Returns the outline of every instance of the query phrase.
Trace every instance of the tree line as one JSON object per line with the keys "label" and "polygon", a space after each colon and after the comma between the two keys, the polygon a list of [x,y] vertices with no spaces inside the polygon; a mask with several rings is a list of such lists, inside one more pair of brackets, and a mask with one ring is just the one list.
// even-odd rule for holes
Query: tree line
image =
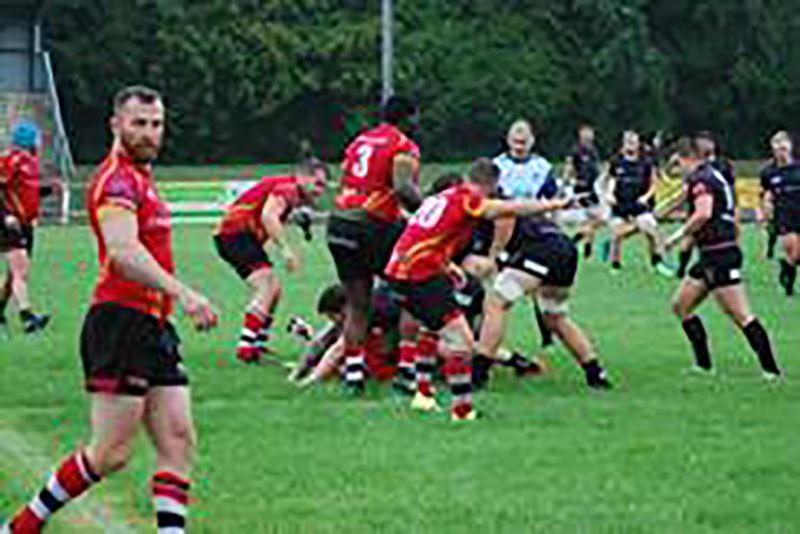
{"label": "tree line", "polygon": [[[572,142],[577,123],[588,122],[597,125],[605,152],[616,146],[621,130],[683,132],[705,128],[719,133],[726,149],[738,157],[763,157],[771,130],[791,127],[800,112],[800,10],[780,0],[396,0],[396,89],[420,100],[422,110],[419,137],[426,160],[467,159],[499,149],[507,125],[517,117],[529,118],[538,130],[541,150],[559,160]],[[380,91],[380,2],[376,0],[61,0],[52,4],[46,24],[67,125],[78,161],[96,161],[106,148],[109,99],[120,86],[141,81],[164,91],[169,109],[169,138],[163,159],[183,163],[289,161],[298,156],[301,141],[309,139],[324,158],[337,159],[348,138],[375,118]]]}

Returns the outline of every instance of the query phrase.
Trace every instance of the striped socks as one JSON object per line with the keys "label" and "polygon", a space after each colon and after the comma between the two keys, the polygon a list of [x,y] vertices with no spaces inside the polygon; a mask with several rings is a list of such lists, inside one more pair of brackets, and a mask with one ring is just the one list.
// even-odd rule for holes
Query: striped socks
{"label": "striped socks", "polygon": [[345,387],[353,393],[363,393],[365,386],[365,357],[363,347],[350,345],[345,345],[344,352],[344,361],[345,363],[344,374]]}
{"label": "striped socks", "polygon": [[34,498],[12,521],[12,532],[37,532],[51,516],[70,501],[80,496],[93,485],[100,481],[101,477],[95,473],[90,466],[84,451],[79,451],[74,453],[64,461],[58,469],[49,479],[47,483]]}
{"label": "striped socks", "polygon": [[446,380],[451,389],[452,399],[451,411],[454,418],[462,419],[466,417],[471,413],[473,408],[472,399],[472,372],[470,358],[465,355],[452,355],[445,360],[443,367],[443,373]]}
{"label": "striped socks", "polygon": [[401,340],[399,343],[399,353],[397,374],[394,380],[393,386],[395,390],[403,394],[410,395],[414,394],[416,390],[415,384],[416,378],[415,366],[417,358],[417,342],[410,340]]}
{"label": "striped socks", "polygon": [[244,318],[238,346],[237,345],[236,356],[240,361],[247,363],[254,363],[259,361],[268,335],[268,331],[272,321],[272,317],[251,306],[246,312]]}
{"label": "striped socks", "polygon": [[158,534],[184,534],[186,526],[187,507],[189,500],[190,481],[168,472],[157,472],[152,479],[152,490],[157,520]]}
{"label": "striped socks", "polygon": [[434,332],[421,332],[417,347],[417,352],[415,364],[417,391],[421,394],[429,397],[433,395],[432,381],[436,363],[436,358],[438,346],[438,337]]}

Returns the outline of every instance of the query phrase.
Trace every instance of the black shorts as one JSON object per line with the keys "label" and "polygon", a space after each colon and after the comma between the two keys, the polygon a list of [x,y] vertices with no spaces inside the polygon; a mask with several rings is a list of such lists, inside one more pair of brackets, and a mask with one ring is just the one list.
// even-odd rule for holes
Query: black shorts
{"label": "black shorts", "polygon": [[578,251],[571,239],[562,234],[553,234],[542,239],[523,241],[519,249],[513,252],[503,254],[500,261],[501,268],[511,268],[524,272],[540,279],[544,285],[559,287],[571,287],[574,283],[578,265]]}
{"label": "black shorts", "polygon": [[382,277],[384,269],[388,263],[396,243],[405,228],[405,222],[401,220],[393,223],[387,223],[371,218],[365,214],[343,217],[333,213],[329,219],[327,233],[327,243],[335,264],[339,278],[343,282],[368,278],[376,275]]}
{"label": "black shorts", "polygon": [[91,307],[84,321],[80,342],[80,347],[85,377],[85,387],[88,392],[140,396],[145,395],[150,388],[162,386],[186,386],[189,379],[183,367],[179,349],[180,339],[171,323],[160,321],[151,315],[113,303],[101,303]]}
{"label": "black shorts", "polygon": [[220,234],[214,236],[215,246],[220,257],[230,264],[241,278],[245,280],[254,272],[264,268],[270,268],[272,264],[262,245],[254,235],[250,233],[244,232],[236,234]]}
{"label": "black shorts", "polygon": [[461,309],[456,300],[454,287],[450,278],[445,275],[440,275],[424,281],[397,281],[389,280],[390,287],[397,295],[400,300],[401,306],[407,310],[427,328],[432,331],[439,331],[452,319],[462,314]]}
{"label": "black shorts", "polygon": [[585,186],[576,186],[574,190],[574,194],[581,197],[578,203],[579,207],[584,208],[590,208],[599,205],[600,201],[593,187]]}
{"label": "black shorts", "polygon": [[623,203],[618,203],[612,207],[612,216],[617,218],[626,219],[633,219],[648,212],[653,211],[651,207],[645,204],[638,202],[627,202]]}
{"label": "black shorts", "polygon": [[12,250],[25,249],[29,257],[33,254],[34,238],[34,229],[33,225],[27,224],[22,224],[19,229],[11,229],[5,226],[4,221],[0,220],[0,252],[6,252]]}
{"label": "black shorts", "polygon": [[743,257],[739,246],[732,246],[717,250],[705,251],[701,250],[699,260],[688,270],[688,276],[693,279],[704,282],[709,289],[713,289],[736,285],[741,282],[741,270],[743,263]]}
{"label": "black shorts", "polygon": [[778,235],[796,234],[800,234],[800,206],[789,209],[785,208],[776,210],[774,217]]}

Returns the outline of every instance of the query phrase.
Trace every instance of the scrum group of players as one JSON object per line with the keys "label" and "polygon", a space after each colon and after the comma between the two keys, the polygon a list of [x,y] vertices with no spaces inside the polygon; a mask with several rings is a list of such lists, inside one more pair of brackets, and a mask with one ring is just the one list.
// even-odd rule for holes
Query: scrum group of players
{"label": "scrum group of players", "polygon": [[[315,339],[316,352],[300,362],[292,377],[307,384],[340,372],[349,391],[361,393],[369,376],[394,379],[399,390],[410,395],[412,408],[428,412],[440,410],[433,379],[439,373],[451,391],[450,417],[455,421],[474,421],[473,387],[485,384],[491,365],[501,361],[523,374],[542,371],[540,364],[503,350],[504,323],[510,308],[520,300],[533,299],[543,332],[554,334],[575,357],[592,388],[606,389],[612,385],[589,339],[569,316],[568,302],[578,265],[577,241],[587,240],[611,214],[613,266],[621,267],[619,249],[623,240],[639,231],[649,238],[653,266],[660,270],[666,250],[680,244],[684,253],[695,247],[700,254],[677,289],[673,307],[692,346],[696,367],[705,374],[713,370],[706,331],[694,309],[711,294],[742,330],[769,381],[781,378],[767,332],[750,310],[741,279],[742,255],[739,247],[733,186],[717,168],[713,140],[706,134],[695,135],[677,161],[683,174],[688,216],[677,232],[662,240],[652,215],[652,166],[633,133],[625,133],[622,152],[610,164],[606,189],[595,186],[592,168],[599,161],[587,128],[571,162],[573,192],[560,194],[550,164],[531,153],[534,141],[530,125],[518,121],[509,132],[510,151],[494,160],[478,158],[464,175],[442,176],[424,198],[417,186],[420,150],[409,136],[419,111],[412,101],[395,95],[384,104],[381,124],[359,135],[345,150],[343,187],[327,222],[327,242],[340,282],[322,293],[317,310],[330,317],[333,326]],[[217,315],[209,300],[175,276],[169,213],[154,187],[153,164],[163,140],[165,107],[160,93],[135,85],[117,93],[110,123],[115,142],[88,185],[87,200],[90,228],[98,246],[99,277],[82,327],[80,349],[90,407],[91,440],[68,457],[0,532],[31,534],[41,532],[53,514],[128,463],[138,427],[144,427],[156,453],[151,489],[159,532],[178,534],[185,532],[195,434],[190,405],[189,380],[182,363],[179,338],[169,319],[176,303],[201,332],[216,327]],[[300,265],[285,236],[285,223],[322,194],[326,175],[323,164],[308,160],[291,176],[265,177],[231,204],[212,237],[218,253],[253,290],[245,312],[235,357],[245,363],[262,359],[283,288],[264,247],[275,249],[290,272]],[[761,177],[786,251],[780,278],[786,288],[793,281],[798,252],[800,168],[792,159],[790,138],[781,132],[772,139],[776,158]],[[584,218],[578,235],[568,237],[557,221],[576,209]],[[13,170],[4,183],[17,183]],[[308,330],[294,321],[294,331]]]}
{"label": "scrum group of players", "polygon": [[[533,153],[534,135],[527,121],[514,122],[508,134],[509,151],[495,159],[476,159],[465,176],[443,175],[424,198],[416,188],[420,151],[408,135],[418,111],[409,100],[397,96],[386,103],[381,125],[358,136],[345,150],[343,188],[328,222],[327,241],[340,282],[323,292],[317,310],[331,319],[329,327],[311,344],[312,349],[299,363],[290,377],[306,386],[338,372],[350,392],[363,393],[365,376],[388,377],[386,361],[396,362],[395,389],[413,396],[411,407],[423,411],[440,411],[432,381],[436,368],[451,391],[451,418],[457,421],[475,419],[471,391],[486,384],[491,366],[500,362],[523,374],[542,372],[542,363],[502,349],[505,318],[511,307],[520,300],[532,298],[543,337],[556,336],[571,353],[584,371],[588,387],[606,389],[612,384],[587,336],[569,316],[567,303],[578,265],[577,243],[584,241],[584,256],[591,256],[593,236],[601,225],[611,226],[610,257],[613,272],[621,268],[621,243],[638,232],[647,237],[653,270],[668,277],[676,274],[664,260],[669,249],[680,246],[680,284],[672,304],[693,350],[696,370],[713,372],[706,330],[695,310],[710,294],[743,332],[769,381],[781,377],[767,332],[751,310],[741,280],[742,254],[738,244],[738,226],[732,165],[718,154],[713,135],[702,131],[683,141],[669,167],[683,175],[683,194],[676,206],[687,205],[688,213],[684,224],[668,238],[661,234],[655,214],[655,192],[659,168],[635,131],[624,132],[620,151],[603,171],[590,126],[580,127],[577,147],[567,162],[568,188],[561,187],[549,162]],[[789,293],[794,280],[798,218],[792,195],[798,194],[790,138],[782,131],[772,139],[775,161],[764,172],[765,202],[770,205],[786,250],[779,279]],[[579,232],[568,237],[558,221],[579,220]],[[689,267],[695,248],[700,258]]]}

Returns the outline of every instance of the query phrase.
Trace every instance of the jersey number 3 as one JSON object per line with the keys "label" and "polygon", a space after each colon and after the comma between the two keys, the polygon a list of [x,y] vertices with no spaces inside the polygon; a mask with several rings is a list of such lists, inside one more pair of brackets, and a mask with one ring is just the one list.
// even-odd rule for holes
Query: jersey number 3
{"label": "jersey number 3", "polygon": [[369,172],[369,163],[374,151],[373,147],[365,144],[358,147],[357,151],[356,151],[358,158],[353,167],[353,175],[359,178],[365,178]]}

